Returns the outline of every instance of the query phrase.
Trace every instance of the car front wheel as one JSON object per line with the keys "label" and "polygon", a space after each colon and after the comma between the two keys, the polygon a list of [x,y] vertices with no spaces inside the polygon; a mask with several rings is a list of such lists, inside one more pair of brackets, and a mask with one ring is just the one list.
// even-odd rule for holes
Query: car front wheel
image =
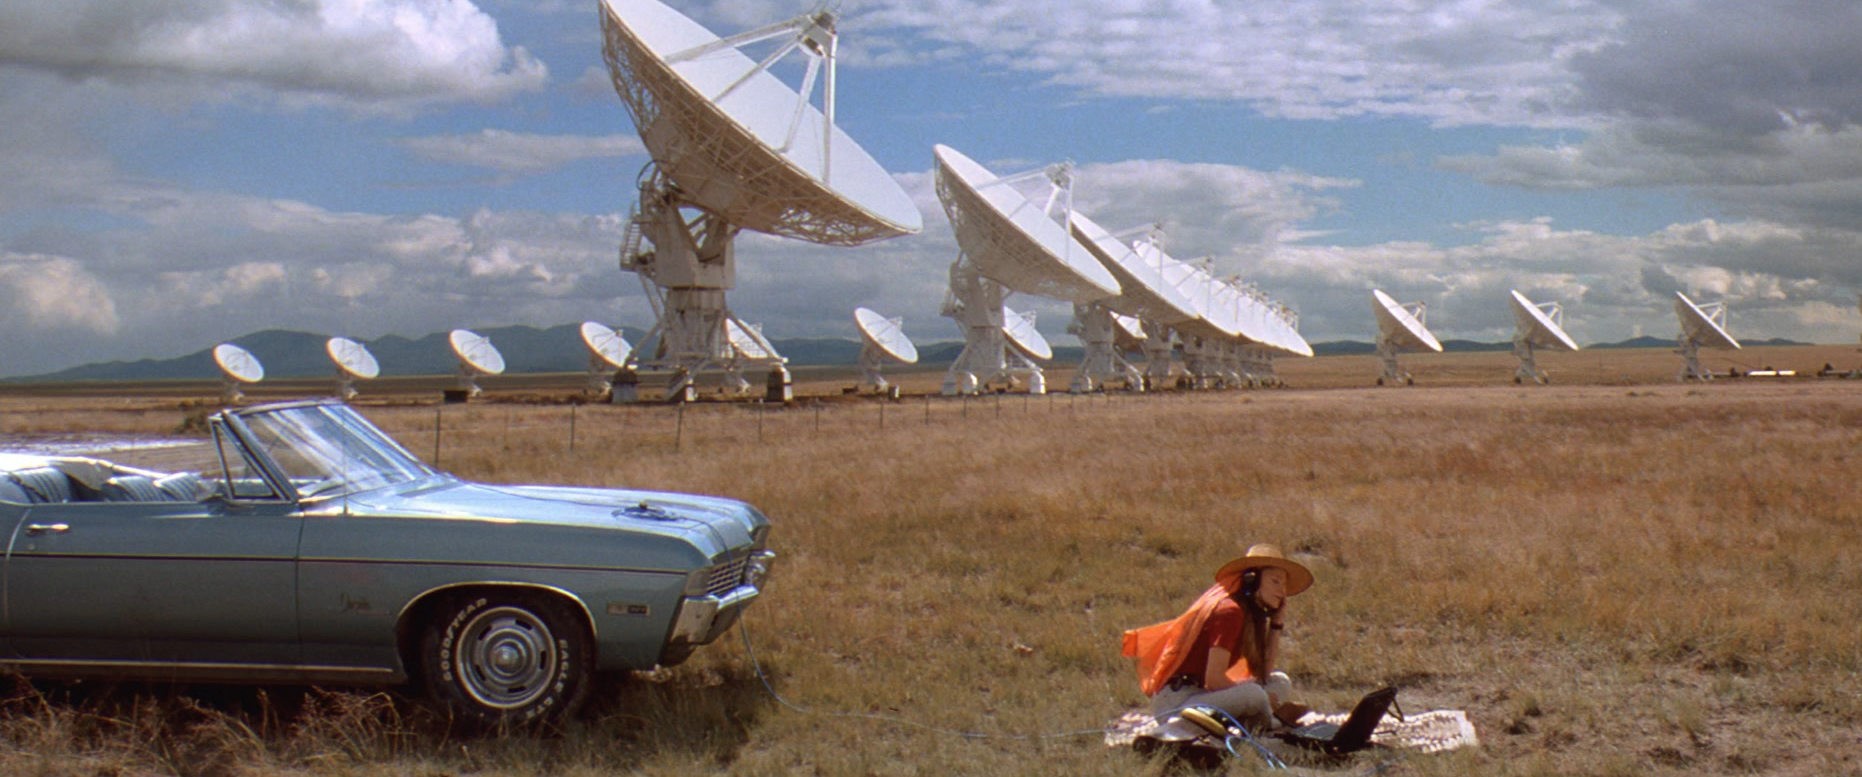
{"label": "car front wheel", "polygon": [[579,620],[562,601],[526,591],[465,596],[441,608],[424,633],[422,644],[422,669],[428,694],[458,721],[481,727],[520,726],[556,720],[578,706],[588,689],[594,666],[589,636]]}

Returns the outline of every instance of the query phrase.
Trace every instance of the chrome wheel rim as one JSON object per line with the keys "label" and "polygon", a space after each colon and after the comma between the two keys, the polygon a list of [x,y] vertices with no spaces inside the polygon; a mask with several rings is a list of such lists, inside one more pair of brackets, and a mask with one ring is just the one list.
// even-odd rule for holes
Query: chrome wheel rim
{"label": "chrome wheel rim", "polygon": [[461,688],[476,701],[490,708],[511,709],[530,704],[547,694],[560,659],[555,640],[547,625],[529,611],[515,607],[494,607],[474,616],[460,633],[455,665]]}

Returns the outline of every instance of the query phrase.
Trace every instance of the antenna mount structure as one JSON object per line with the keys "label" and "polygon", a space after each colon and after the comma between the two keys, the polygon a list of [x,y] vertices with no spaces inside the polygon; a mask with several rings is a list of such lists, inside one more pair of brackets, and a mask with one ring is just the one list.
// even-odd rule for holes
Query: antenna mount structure
{"label": "antenna mount structure", "polygon": [[1379,327],[1376,345],[1378,357],[1382,363],[1382,373],[1377,381],[1377,385],[1414,385],[1413,376],[1398,363],[1398,354],[1405,350],[1426,350],[1439,353],[1443,348],[1426,326],[1427,305],[1419,301],[1405,306],[1380,290],[1373,289],[1374,307]]}
{"label": "antenna mount structure", "polygon": [[1680,324],[1676,353],[1683,358],[1683,367],[1676,380],[1710,380],[1714,377],[1712,372],[1702,366],[1699,357],[1700,348],[1736,350],[1742,347],[1725,329],[1727,309],[1723,300],[1699,306],[1682,292],[1676,292],[1675,310]]}
{"label": "antenna mount structure", "polygon": [[1521,362],[1514,375],[1515,384],[1530,380],[1542,385],[1549,382],[1549,375],[1536,365],[1535,346],[1549,347],[1558,350],[1577,351],[1580,347],[1563,329],[1563,308],[1558,302],[1534,303],[1516,290],[1512,290],[1510,303],[1516,320],[1516,330],[1513,341],[1515,354]]}
{"label": "antenna mount structure", "polygon": [[[835,125],[838,35],[835,14],[823,7],[781,23],[723,38],[656,0],[602,0],[603,55],[613,83],[653,160],[639,175],[638,199],[621,246],[620,268],[638,275],[657,319],[633,356],[647,366],[670,369],[676,375],[667,397],[684,396],[692,378],[701,370],[724,369],[726,391],[747,393],[751,384],[741,376],[746,367],[766,366],[787,385],[786,360],[758,333],[756,348],[744,349],[732,334],[759,331],[729,310],[725,294],[735,286],[735,237],[744,229],[826,245],[853,246],[919,231],[922,217],[898,183]],[[769,71],[774,64],[797,51],[806,58],[802,88],[793,91]],[[753,61],[739,47],[786,37],[775,52]],[[816,82],[824,81],[819,109],[813,104]]]}

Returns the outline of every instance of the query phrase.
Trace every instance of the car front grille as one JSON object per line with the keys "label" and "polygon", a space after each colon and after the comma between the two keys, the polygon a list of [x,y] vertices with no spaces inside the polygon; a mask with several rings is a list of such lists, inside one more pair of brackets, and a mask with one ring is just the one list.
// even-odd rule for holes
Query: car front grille
{"label": "car front grille", "polygon": [[744,580],[746,567],[750,556],[745,555],[723,562],[711,570],[707,581],[706,594],[714,596],[723,596],[739,586]]}

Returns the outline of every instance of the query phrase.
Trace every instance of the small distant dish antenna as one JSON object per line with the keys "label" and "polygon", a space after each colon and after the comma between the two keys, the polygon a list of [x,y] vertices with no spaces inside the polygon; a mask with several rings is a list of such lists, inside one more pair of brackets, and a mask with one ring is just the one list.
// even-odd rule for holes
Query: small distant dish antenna
{"label": "small distant dish antenna", "polygon": [[[923,220],[908,194],[882,167],[835,124],[837,34],[835,13],[819,9],[787,21],[723,39],[657,0],[601,0],[602,52],[614,86],[653,160],[639,176],[639,198],[621,247],[620,268],[638,274],[658,321],[641,342],[646,364],[673,369],[687,380],[675,380],[668,398],[685,393],[690,377],[703,369],[725,368],[730,389],[748,391],[740,372],[750,362],[768,365],[787,380],[782,357],[764,341],[761,356],[750,357],[730,339],[729,322],[745,330],[724,300],[735,279],[735,236],[744,229],[826,245],[855,246],[919,231]],[[772,66],[794,52],[807,59],[800,90],[792,89],[769,72]],[[775,52],[755,61],[738,47],[782,39]],[[812,100],[820,76],[826,77],[819,107]]]}
{"label": "small distant dish antenna", "polygon": [[1414,384],[1413,376],[1398,364],[1398,354],[1404,351],[1419,351],[1442,352],[1442,346],[1426,326],[1426,305],[1421,302],[1401,304],[1381,290],[1373,289],[1374,309],[1379,327],[1377,342],[1377,353],[1384,367],[1377,385]]}
{"label": "small distant dish antenna", "polygon": [[1019,313],[1005,306],[1003,312],[1005,324],[1004,329],[1007,341],[1016,351],[1030,359],[1041,361],[1047,361],[1053,359],[1053,352],[1050,344],[1035,326],[1036,316],[1033,311]]}
{"label": "small distant dish antenna", "polygon": [[[964,333],[965,346],[947,374],[941,391],[947,395],[974,394],[993,381],[1026,374],[1030,393],[1046,393],[1039,367],[1023,357],[1012,369],[1003,330],[1013,324],[1002,317],[1008,295],[1017,292],[1082,305],[1119,295],[1120,283],[1064,226],[1072,221],[1070,165],[1058,165],[1001,178],[953,148],[939,144],[934,147],[937,192],[961,250],[951,267],[949,292],[941,313],[955,320]],[[1032,199],[1018,187],[1028,186],[1035,195]]]}
{"label": "small distant dish antenna", "polygon": [[886,317],[866,307],[857,307],[854,311],[855,324],[861,333],[863,343],[859,358],[861,373],[861,387],[887,393],[891,388],[881,372],[882,365],[888,361],[914,365],[918,360],[917,349],[902,329],[902,319]]}
{"label": "small distant dish antenna", "polygon": [[470,398],[483,394],[476,381],[479,375],[498,375],[503,373],[506,365],[501,354],[488,338],[466,329],[455,329],[449,333],[449,344],[458,361],[457,377],[459,386]]}
{"label": "small distant dish antenna", "polygon": [[1120,353],[1125,354],[1142,352],[1146,348],[1148,337],[1144,329],[1144,321],[1138,317],[1119,314],[1115,314],[1113,318],[1114,328],[1114,346]]}
{"label": "small distant dish antenna", "polygon": [[1517,290],[1510,290],[1512,310],[1516,321],[1516,332],[1513,339],[1514,351],[1520,362],[1514,377],[1515,384],[1531,380],[1543,385],[1549,381],[1549,376],[1537,367],[1534,357],[1535,346],[1567,351],[1578,351],[1580,346],[1563,330],[1563,308],[1558,302],[1534,303]]}
{"label": "small distant dish antenna", "polygon": [[782,365],[786,363],[786,358],[779,355],[771,342],[767,339],[758,325],[748,324],[733,318],[727,320],[725,328],[731,355],[724,363],[724,386],[726,391],[733,394],[744,394],[750,391],[752,384],[743,374],[747,367],[767,365],[779,373],[783,381],[787,382],[787,374]]}
{"label": "small distant dish antenna", "polygon": [[223,374],[224,381],[223,400],[229,404],[237,404],[245,398],[241,387],[245,384],[253,384],[262,381],[265,373],[262,365],[256,357],[244,348],[231,343],[221,343],[212,350],[213,359]]}
{"label": "small distant dish antenna", "polygon": [[1676,291],[1675,311],[1680,324],[1677,353],[1683,357],[1684,364],[1677,380],[1711,380],[1714,374],[1702,366],[1699,360],[1699,349],[1738,350],[1742,346],[1725,329],[1727,309],[1723,300],[1699,306],[1683,293]]}
{"label": "small distant dish antenna", "polygon": [[338,395],[346,401],[359,395],[353,383],[358,379],[368,380],[376,378],[380,371],[379,364],[371,352],[361,343],[345,337],[331,337],[326,342],[326,352],[337,367],[338,379]]}
{"label": "small distant dish antenna", "polygon": [[588,390],[597,396],[608,393],[613,387],[613,375],[619,370],[626,369],[633,350],[619,331],[599,322],[587,321],[580,326],[580,336],[589,353],[588,368]]}

